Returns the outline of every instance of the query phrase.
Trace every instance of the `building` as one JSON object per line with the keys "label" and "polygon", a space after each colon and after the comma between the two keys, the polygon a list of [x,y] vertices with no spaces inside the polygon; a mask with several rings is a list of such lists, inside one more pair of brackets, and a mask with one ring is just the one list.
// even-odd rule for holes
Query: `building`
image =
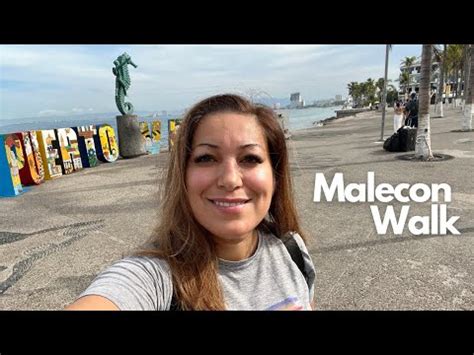
{"label": "building", "polygon": [[304,102],[301,97],[301,95],[298,91],[297,93],[292,93],[290,96],[290,108],[300,108],[304,107]]}
{"label": "building", "polygon": [[342,100],[342,95],[335,95],[335,101],[342,101],[343,99]]}
{"label": "building", "polygon": [[[403,73],[408,73],[409,82],[400,82],[399,86],[400,88],[398,95],[400,99],[406,99],[410,96],[411,92],[419,93],[419,88],[421,72],[421,56],[416,59],[416,60],[413,64],[408,67],[403,63],[401,64],[400,69],[400,78]],[[434,101],[434,96],[437,92],[439,84],[440,74],[440,67],[439,63],[433,58],[431,71],[430,94],[433,98],[432,101]],[[445,93],[449,94],[450,89],[453,84],[448,80],[445,79]]]}

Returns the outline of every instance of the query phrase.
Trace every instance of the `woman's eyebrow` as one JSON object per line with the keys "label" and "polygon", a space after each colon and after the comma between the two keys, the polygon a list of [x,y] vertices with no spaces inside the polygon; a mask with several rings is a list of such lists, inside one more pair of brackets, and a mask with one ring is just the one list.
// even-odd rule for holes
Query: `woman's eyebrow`
{"label": "woman's eyebrow", "polygon": [[248,143],[250,144],[245,144],[238,147],[242,149],[249,148],[258,147],[263,149],[263,148],[260,144],[254,143]]}
{"label": "woman's eyebrow", "polygon": [[[251,148],[256,147],[263,149],[263,148],[260,144],[254,143],[247,143],[249,144],[244,144],[239,146],[239,149]],[[208,143],[206,142],[205,142],[197,144],[194,148],[196,148],[202,146],[207,146],[211,148],[219,148],[219,145],[215,144]]]}
{"label": "woman's eyebrow", "polygon": [[196,148],[200,146],[208,146],[212,148],[218,148],[219,146],[215,144],[207,143],[204,142],[204,143],[197,144],[195,147]]}

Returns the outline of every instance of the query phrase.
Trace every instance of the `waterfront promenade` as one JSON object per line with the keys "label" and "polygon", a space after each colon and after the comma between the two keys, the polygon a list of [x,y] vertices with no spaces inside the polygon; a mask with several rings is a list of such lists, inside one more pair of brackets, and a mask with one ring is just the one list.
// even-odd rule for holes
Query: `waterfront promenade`
{"label": "waterfront promenade", "polygon": [[[441,162],[416,162],[399,160],[395,157],[408,153],[387,153],[377,141],[380,136],[381,112],[370,111],[332,121],[326,125],[294,132],[289,140],[291,167],[299,214],[309,238],[309,248],[317,270],[315,290],[317,310],[401,310],[474,309],[474,132],[450,132],[460,129],[461,109],[445,108],[445,117],[431,119],[433,152],[452,155],[454,159]],[[156,195],[159,181],[167,163],[168,152],[98,166],[33,187],[18,198],[0,198],[0,310],[30,310],[61,309],[85,289],[99,271],[146,240],[153,228],[157,215],[158,201]],[[412,236],[406,228],[401,236],[394,235],[391,230],[385,235],[377,235],[369,205],[374,204],[384,211],[386,203],[313,202],[315,172],[324,173],[329,183],[336,172],[344,173],[345,183],[366,183],[368,171],[375,172],[376,184],[383,182],[395,185],[402,183],[448,183],[452,189],[452,202],[448,203],[448,216],[461,216],[455,225],[462,235],[438,235]],[[410,204],[410,215],[429,215],[432,202]],[[386,119],[385,138],[391,134],[393,113],[389,108]],[[395,211],[400,211],[402,203],[394,202]]]}

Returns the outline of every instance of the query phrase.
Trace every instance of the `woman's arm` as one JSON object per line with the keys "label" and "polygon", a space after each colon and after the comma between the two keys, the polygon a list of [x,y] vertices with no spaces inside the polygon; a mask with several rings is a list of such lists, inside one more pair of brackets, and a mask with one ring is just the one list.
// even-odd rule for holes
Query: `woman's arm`
{"label": "woman's arm", "polygon": [[80,298],[71,304],[66,307],[65,306],[65,310],[119,310],[119,308],[111,301],[104,297],[96,295],[89,295]]}
{"label": "woman's arm", "polygon": [[169,309],[169,304],[172,298],[173,292],[172,279],[171,274],[166,263],[156,258],[140,257],[126,257],[116,262],[109,266],[97,276],[92,282],[76,299],[72,304],[66,307],[67,310],[161,310]]}

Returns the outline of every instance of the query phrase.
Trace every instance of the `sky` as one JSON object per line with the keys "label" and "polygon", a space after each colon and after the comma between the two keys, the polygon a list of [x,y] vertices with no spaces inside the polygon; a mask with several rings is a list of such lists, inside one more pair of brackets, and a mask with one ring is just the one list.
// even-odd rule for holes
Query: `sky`
{"label": "sky", "polygon": [[[338,95],[347,96],[347,84],[353,81],[361,82],[371,78],[375,80],[384,76],[385,60],[385,44],[379,45],[0,45],[0,121],[26,117],[37,117],[91,113],[118,112],[114,101],[115,87],[115,77],[112,72],[113,60],[126,51],[138,67],[129,66],[131,81],[126,100],[132,103],[137,111],[180,111],[211,95],[228,92],[277,98],[288,98],[292,92],[299,92],[307,104],[317,100],[334,98]],[[397,88],[400,62],[407,56],[420,56],[422,45],[394,45],[390,51],[388,77]]]}

